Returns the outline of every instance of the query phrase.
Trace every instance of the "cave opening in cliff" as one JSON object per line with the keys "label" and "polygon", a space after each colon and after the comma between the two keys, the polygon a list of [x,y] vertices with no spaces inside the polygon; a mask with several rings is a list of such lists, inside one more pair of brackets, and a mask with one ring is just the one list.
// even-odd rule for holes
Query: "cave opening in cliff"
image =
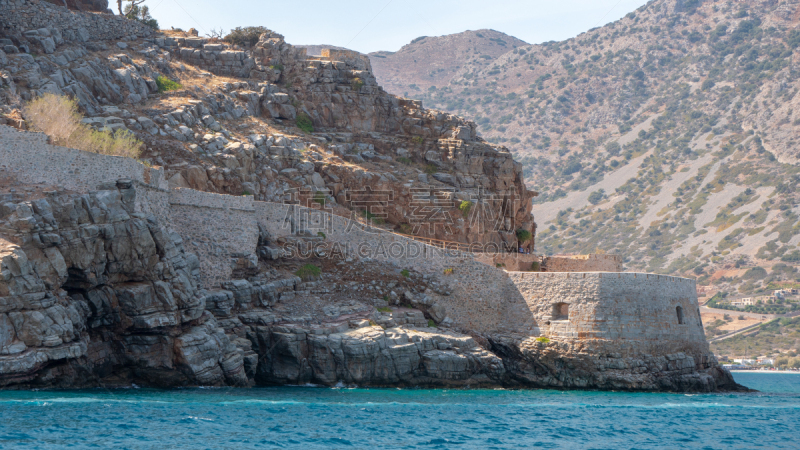
{"label": "cave opening in cliff", "polygon": [[678,321],[678,324],[684,324],[684,317],[683,310],[681,306],[677,306],[676,308],[676,312]]}
{"label": "cave opening in cliff", "polygon": [[560,302],[553,305],[552,316],[552,320],[568,320],[569,316],[569,303]]}

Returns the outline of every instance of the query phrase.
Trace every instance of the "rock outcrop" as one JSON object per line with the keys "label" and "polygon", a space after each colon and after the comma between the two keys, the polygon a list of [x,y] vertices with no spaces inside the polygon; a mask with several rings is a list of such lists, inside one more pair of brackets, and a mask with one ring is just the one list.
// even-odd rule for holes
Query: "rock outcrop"
{"label": "rock outcrop", "polygon": [[118,375],[122,367],[128,373],[125,380],[140,380],[150,385],[214,384],[247,385],[241,354],[217,325],[213,315],[205,310],[205,299],[196,282],[197,258],[184,252],[179,236],[166,233],[154,220],[133,212],[135,192],[129,184],[122,183],[116,188],[85,195],[53,194],[30,202],[14,203],[3,200],[0,226],[2,263],[0,275],[0,385],[80,386],[97,384],[101,378]]}

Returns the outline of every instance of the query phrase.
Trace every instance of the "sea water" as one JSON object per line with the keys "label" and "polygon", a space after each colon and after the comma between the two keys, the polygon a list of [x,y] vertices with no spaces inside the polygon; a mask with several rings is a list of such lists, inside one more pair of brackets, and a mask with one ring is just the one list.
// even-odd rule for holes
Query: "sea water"
{"label": "sea water", "polygon": [[538,448],[613,449],[687,448],[704,449],[800,449],[800,374],[762,373],[736,373],[735,380],[761,392],[733,394],[676,394],[541,390],[449,390],[294,387],[240,389],[195,389],[173,390],[130,389],[65,391],[0,391],[0,448],[207,449],[268,448],[324,449],[355,448],[435,449],[440,448],[503,449]]}

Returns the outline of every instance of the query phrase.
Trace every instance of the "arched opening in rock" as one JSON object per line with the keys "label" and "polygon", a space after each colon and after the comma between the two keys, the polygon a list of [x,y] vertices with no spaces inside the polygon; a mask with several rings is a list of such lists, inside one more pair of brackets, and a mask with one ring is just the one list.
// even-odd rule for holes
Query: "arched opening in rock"
{"label": "arched opening in rock", "polygon": [[569,303],[560,302],[553,305],[552,314],[552,320],[568,320],[569,316]]}
{"label": "arched opening in rock", "polygon": [[684,317],[683,310],[681,306],[677,306],[676,308],[676,312],[678,321],[678,324],[684,324]]}

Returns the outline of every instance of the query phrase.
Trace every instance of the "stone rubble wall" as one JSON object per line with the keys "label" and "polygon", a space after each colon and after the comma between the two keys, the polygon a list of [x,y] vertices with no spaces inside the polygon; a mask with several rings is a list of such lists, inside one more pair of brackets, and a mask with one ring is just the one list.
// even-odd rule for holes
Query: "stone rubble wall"
{"label": "stone rubble wall", "polygon": [[162,169],[146,167],[134,159],[93,153],[49,144],[46,134],[20,131],[8,126],[0,125],[0,166],[15,172],[18,179],[23,183],[52,185],[67,190],[82,192],[96,190],[98,186],[124,178],[160,189],[167,189],[167,184]]}
{"label": "stone rubble wall", "polygon": [[[593,342],[596,351],[612,351],[631,358],[641,354],[670,354],[681,352],[709,354],[698,307],[695,280],[644,273],[518,273],[509,273],[510,278],[526,301],[542,335],[560,340],[576,340]],[[568,319],[554,315],[557,311],[554,306],[561,303],[568,304]],[[678,324],[677,307],[682,308],[683,324]]]}
{"label": "stone rubble wall", "polygon": [[[0,33],[6,36],[15,35],[22,35],[34,41],[50,39],[57,45],[61,39],[68,41],[81,42],[124,39],[132,39],[151,36],[154,31],[147,25],[115,15],[73,12],[61,6],[54,5],[40,0],[0,0]],[[25,33],[40,30],[38,33]]]}
{"label": "stone rubble wall", "polygon": [[599,254],[566,256],[558,255],[545,257],[543,264],[546,272],[623,272],[623,266],[622,257],[617,255]]}

